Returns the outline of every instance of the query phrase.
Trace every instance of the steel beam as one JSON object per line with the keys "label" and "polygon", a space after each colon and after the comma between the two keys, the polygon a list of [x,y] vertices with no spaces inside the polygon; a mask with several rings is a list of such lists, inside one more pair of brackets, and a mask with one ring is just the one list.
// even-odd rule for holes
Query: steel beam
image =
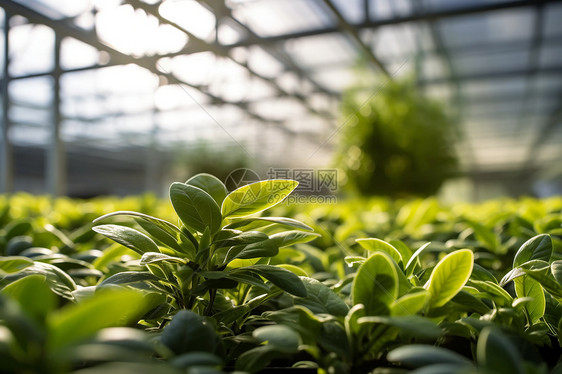
{"label": "steel beam", "polygon": [[0,89],[2,97],[2,118],[0,144],[0,193],[10,193],[13,189],[13,153],[12,146],[9,135],[10,125],[9,111],[10,103],[9,93],[10,71],[9,73],[10,58],[9,54],[10,50],[9,38],[11,14],[5,9],[4,22],[4,40],[3,57],[4,61],[3,72],[3,77],[0,82]]}

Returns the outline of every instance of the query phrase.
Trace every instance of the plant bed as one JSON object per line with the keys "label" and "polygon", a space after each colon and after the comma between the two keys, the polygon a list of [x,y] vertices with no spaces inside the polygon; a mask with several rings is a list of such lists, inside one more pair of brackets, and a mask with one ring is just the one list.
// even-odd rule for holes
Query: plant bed
{"label": "plant bed", "polygon": [[151,197],[124,199],[101,199],[83,202],[18,195],[0,201],[0,372],[153,373],[290,372],[351,373],[560,373],[562,314],[562,198],[490,201],[479,205],[461,204],[443,208],[435,199],[394,201],[379,199],[342,202],[336,205],[287,206],[279,203],[298,185],[295,181],[273,180],[254,183],[229,193],[218,179],[203,173],[183,183],[173,183],[170,189],[170,206]]}

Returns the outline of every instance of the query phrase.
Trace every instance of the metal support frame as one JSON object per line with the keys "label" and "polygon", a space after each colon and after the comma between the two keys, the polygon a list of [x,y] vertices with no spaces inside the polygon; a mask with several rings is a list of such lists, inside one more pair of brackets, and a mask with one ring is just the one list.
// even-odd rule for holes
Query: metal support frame
{"label": "metal support frame", "polygon": [[66,165],[64,143],[61,137],[62,116],[61,115],[61,49],[62,37],[57,33],[55,33],[54,54],[53,90],[52,107],[52,121],[50,131],[50,142],[47,146],[46,170],[47,190],[52,196],[59,196],[65,194],[66,177]]}
{"label": "metal support frame", "polygon": [[387,78],[391,78],[390,74],[383,63],[374,54],[370,47],[366,45],[360,37],[357,29],[349,23],[347,21],[335,5],[329,0],[324,0],[324,3],[334,16],[336,18],[337,22],[341,28],[346,32],[355,44],[356,44],[362,55],[367,58],[369,63],[370,63],[383,73]]}
{"label": "metal support frame", "polygon": [[5,10],[4,23],[4,40],[3,57],[4,61],[3,72],[3,77],[0,83],[0,87],[2,98],[2,118],[0,144],[0,193],[10,193],[13,189],[13,163],[12,146],[9,135],[10,125],[9,111],[10,101],[8,89],[10,80],[9,64],[10,60],[9,52],[10,52],[9,38],[11,14]]}

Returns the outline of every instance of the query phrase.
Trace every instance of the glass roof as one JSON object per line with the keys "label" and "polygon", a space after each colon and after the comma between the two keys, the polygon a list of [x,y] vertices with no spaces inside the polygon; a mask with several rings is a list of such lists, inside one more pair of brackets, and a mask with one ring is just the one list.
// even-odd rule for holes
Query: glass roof
{"label": "glass roof", "polygon": [[[337,129],[344,121],[337,110],[340,97],[357,80],[356,67],[362,56],[374,63],[372,69],[383,80],[415,75],[422,92],[444,102],[452,113],[458,114],[463,141],[458,147],[466,173],[542,170],[559,163],[562,158],[561,102],[562,82],[562,1],[346,0],[14,0],[0,4],[3,35],[9,32],[9,60],[10,140],[14,145],[49,145],[55,75],[60,73],[60,112],[62,140],[68,145],[87,146],[88,151],[104,153],[108,146],[154,147],[164,153],[173,151],[178,145],[188,148],[202,141],[221,146],[241,147],[255,159],[281,160],[302,166],[328,166],[337,137]],[[56,64],[56,46],[60,39],[60,65]],[[313,149],[321,150],[308,158]],[[3,51],[5,37],[0,38]]]}

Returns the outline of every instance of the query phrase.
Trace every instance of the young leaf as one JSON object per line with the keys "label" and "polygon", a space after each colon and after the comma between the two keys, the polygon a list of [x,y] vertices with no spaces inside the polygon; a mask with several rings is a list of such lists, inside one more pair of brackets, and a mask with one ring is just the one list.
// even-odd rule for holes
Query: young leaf
{"label": "young leaf", "polygon": [[235,259],[250,259],[262,257],[271,257],[276,255],[279,251],[278,247],[275,244],[271,239],[267,239],[260,242],[250,244],[246,245],[235,246],[231,248],[227,254],[223,264],[227,264],[231,261]]}
{"label": "young leaf", "polygon": [[307,290],[300,278],[290,271],[280,267],[268,265],[253,265],[242,269],[252,271],[267,279],[280,288],[293,295],[301,297],[307,297]]}
{"label": "young leaf", "polygon": [[428,281],[424,287],[431,293],[430,306],[431,308],[443,306],[459,292],[464,286],[468,280],[472,271],[474,260],[474,255],[471,250],[466,249],[453,252],[444,257],[435,267]]}
{"label": "young leaf", "polygon": [[220,207],[224,199],[227,195],[227,190],[225,185],[219,179],[212,175],[205,173],[201,173],[192,177],[184,183],[190,185],[197,187],[206,192],[213,198],[219,207]]}
{"label": "young leaf", "polygon": [[400,263],[402,261],[402,257],[399,251],[395,247],[388,243],[382,240],[375,238],[368,238],[364,239],[356,239],[357,243],[366,250],[372,252],[381,251],[387,253],[396,263]]}
{"label": "young leaf", "polygon": [[432,242],[428,242],[423,245],[417,250],[415,251],[408,261],[405,268],[406,270],[406,276],[408,276],[412,275],[418,262],[419,262],[419,258],[420,256],[424,251],[431,243]]}
{"label": "young leaf", "polygon": [[274,234],[269,237],[276,245],[279,248],[290,246],[294,244],[301,243],[305,243],[313,240],[321,236],[320,234],[293,230],[291,231],[286,231]]}
{"label": "young leaf", "polygon": [[523,244],[519,249],[515,255],[513,263],[513,268],[518,267],[527,262],[531,260],[543,260],[549,263],[552,252],[552,241],[551,237],[547,234],[540,234],[530,239]]}
{"label": "young leaf", "polygon": [[390,308],[392,316],[401,316],[414,315],[421,310],[422,310],[430,298],[430,294],[427,290],[423,289],[419,289],[415,292],[409,293],[404,295],[392,303]]}
{"label": "young leaf", "polygon": [[294,298],[294,303],[297,305],[305,306],[314,313],[319,314],[321,313],[330,314],[334,316],[346,316],[349,310],[348,304],[327,286],[315,279],[304,277],[300,277],[307,291],[307,296],[304,298]]}
{"label": "young leaf", "polygon": [[141,255],[146,252],[159,252],[158,247],[154,241],[145,235],[138,231],[129,227],[111,224],[94,226],[92,230],[103,235],[116,242],[135,251]]}
{"label": "young leaf", "polygon": [[558,283],[562,285],[562,260],[555,260],[557,261],[553,261],[551,265],[551,270],[554,277],[557,281]]}
{"label": "young leaf", "polygon": [[266,180],[243,186],[230,193],[224,200],[222,204],[221,211],[223,217],[243,217],[260,212],[276,205],[286,198],[298,185],[298,181],[288,180]]}
{"label": "young leaf", "polygon": [[375,252],[360,266],[358,270],[352,285],[352,305],[363,304],[367,315],[381,315],[388,314],[390,305],[398,296],[398,278],[394,262],[390,256],[383,252]]}
{"label": "young leaf", "polygon": [[477,352],[477,360],[480,367],[487,369],[487,371],[502,374],[523,374],[527,371],[524,368],[522,359],[516,348],[507,337],[502,334],[496,327],[485,327],[481,332],[478,341],[476,350]]}
{"label": "young leaf", "polygon": [[406,332],[414,336],[419,337],[437,339],[442,333],[442,331],[435,322],[428,318],[414,315],[407,316],[395,316],[391,317],[387,316],[368,316],[357,319],[359,324],[381,324],[388,325],[400,328],[401,332]]}
{"label": "young leaf", "polygon": [[161,279],[148,272],[130,271],[126,271],[115,274],[107,278],[103,281],[96,287],[100,288],[109,285],[120,285],[138,282],[149,281],[158,281]]}
{"label": "young leaf", "polygon": [[514,279],[515,290],[517,295],[519,298],[526,297],[532,298],[532,301],[525,304],[525,308],[528,314],[531,325],[535,323],[545,314],[546,302],[544,292],[539,282],[528,276],[524,276]]}
{"label": "young leaf", "polygon": [[224,227],[230,229],[244,229],[246,226],[258,223],[258,222],[263,223],[263,226],[267,226],[273,224],[277,224],[309,231],[313,231],[313,228],[297,220],[291,218],[279,217],[252,217],[248,218],[238,219],[233,219],[231,223]]}
{"label": "young leaf", "polygon": [[203,234],[206,228],[210,229],[211,233],[215,233],[220,228],[221,218],[220,208],[212,197],[206,192],[200,188],[182,183],[176,182],[170,186],[170,199],[174,209],[182,222],[185,226]]}
{"label": "young leaf", "polygon": [[141,258],[140,263],[142,265],[163,261],[179,263],[184,264],[186,263],[186,260],[176,257],[169,256],[161,253],[153,252],[145,252]]}

